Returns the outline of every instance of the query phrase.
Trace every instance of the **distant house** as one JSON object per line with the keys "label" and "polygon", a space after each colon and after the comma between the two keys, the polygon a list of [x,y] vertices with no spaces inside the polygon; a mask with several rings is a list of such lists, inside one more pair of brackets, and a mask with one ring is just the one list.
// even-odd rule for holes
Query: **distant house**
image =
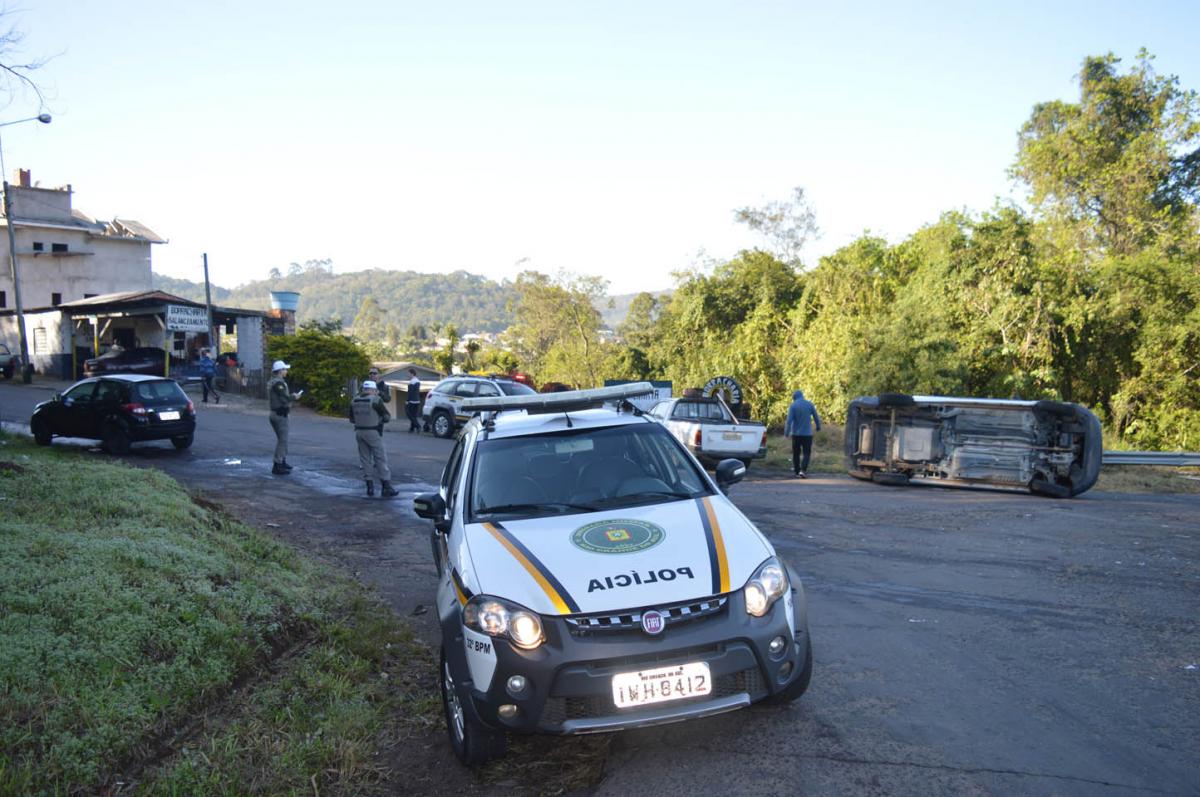
{"label": "distant house", "polygon": [[407,394],[407,385],[411,377],[408,372],[409,367],[414,369],[421,382],[421,392],[422,404],[425,396],[444,376],[441,372],[424,365],[407,362],[389,362],[377,364],[381,371],[380,380],[389,386],[392,392],[392,404],[389,409],[395,417],[403,419]]}
{"label": "distant house", "polygon": [[418,378],[425,382],[436,382],[443,378],[443,374],[435,369],[425,365],[408,362],[386,362],[374,364],[380,369],[380,380],[387,382],[400,382],[406,385],[410,378],[408,371],[409,367],[416,370]]}

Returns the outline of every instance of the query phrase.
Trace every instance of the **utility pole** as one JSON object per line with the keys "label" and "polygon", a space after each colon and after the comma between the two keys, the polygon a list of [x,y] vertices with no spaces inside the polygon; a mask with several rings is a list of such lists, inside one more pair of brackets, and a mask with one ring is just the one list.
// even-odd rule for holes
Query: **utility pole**
{"label": "utility pole", "polygon": [[11,192],[8,180],[3,180],[4,208],[10,254],[10,264],[14,295],[16,316],[19,334],[19,342],[22,377],[22,383],[31,384],[32,366],[30,362],[23,307],[20,290],[20,283],[13,215],[11,201]]}
{"label": "utility pole", "polygon": [[[15,306],[19,335],[19,341],[23,383],[30,384],[32,377],[32,365],[29,359],[28,346],[20,289],[19,273],[15,234],[15,224],[12,211],[10,187],[5,178],[3,184],[5,218],[9,242],[11,275],[13,283]],[[52,121],[51,114],[41,112],[38,116],[1,123],[0,127],[32,121],[48,124]],[[3,151],[0,146],[0,173],[4,172]]]}
{"label": "utility pole", "polygon": [[206,300],[207,321],[208,335],[209,339],[208,344],[214,359],[218,357],[220,352],[216,350],[216,340],[214,332],[212,308],[208,266],[207,253],[203,253],[203,263]]}

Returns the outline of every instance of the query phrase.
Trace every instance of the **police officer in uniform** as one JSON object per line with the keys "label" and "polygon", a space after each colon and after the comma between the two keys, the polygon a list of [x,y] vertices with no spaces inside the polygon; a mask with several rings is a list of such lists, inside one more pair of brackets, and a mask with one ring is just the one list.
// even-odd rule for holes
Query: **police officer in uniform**
{"label": "police officer in uniform", "polygon": [[277,438],[272,473],[276,475],[288,475],[293,468],[286,462],[289,429],[288,418],[292,404],[299,399],[303,391],[292,393],[285,381],[290,365],[281,360],[275,360],[272,367],[273,375],[267,386],[270,413],[269,420]]}
{"label": "police officer in uniform", "polygon": [[391,419],[390,414],[379,395],[375,381],[365,380],[360,391],[351,402],[349,417],[355,428],[359,456],[368,496],[374,496],[373,476],[377,475],[381,483],[381,495],[386,498],[399,495],[390,483],[390,471],[383,442],[383,426]]}
{"label": "police officer in uniform", "polygon": [[373,365],[368,372],[367,380],[375,382],[378,395],[386,407],[391,404],[391,396],[390,389],[387,385],[379,379],[379,369]]}

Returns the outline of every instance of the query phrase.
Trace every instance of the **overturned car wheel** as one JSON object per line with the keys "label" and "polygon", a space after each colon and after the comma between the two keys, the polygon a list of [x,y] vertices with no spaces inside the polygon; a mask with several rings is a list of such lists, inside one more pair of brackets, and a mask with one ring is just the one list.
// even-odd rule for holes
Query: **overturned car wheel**
{"label": "overturned car wheel", "polygon": [[883,393],[878,396],[878,406],[885,408],[898,408],[911,407],[915,405],[915,401],[911,395],[898,393]]}

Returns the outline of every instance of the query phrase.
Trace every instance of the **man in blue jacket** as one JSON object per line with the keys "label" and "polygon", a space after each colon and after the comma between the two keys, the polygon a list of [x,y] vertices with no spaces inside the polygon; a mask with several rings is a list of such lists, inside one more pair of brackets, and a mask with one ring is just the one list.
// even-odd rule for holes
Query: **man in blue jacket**
{"label": "man in blue jacket", "polygon": [[821,428],[821,422],[813,403],[805,399],[802,390],[796,390],[793,395],[793,401],[788,410],[784,434],[792,438],[792,455],[793,473],[800,478],[807,478],[806,474],[811,457],[813,434]]}
{"label": "man in blue jacket", "polygon": [[199,365],[201,374],[203,395],[202,402],[207,403],[209,394],[212,394],[216,403],[220,404],[220,396],[216,391],[214,383],[216,372],[216,363],[212,358],[208,349],[203,349],[200,354]]}

